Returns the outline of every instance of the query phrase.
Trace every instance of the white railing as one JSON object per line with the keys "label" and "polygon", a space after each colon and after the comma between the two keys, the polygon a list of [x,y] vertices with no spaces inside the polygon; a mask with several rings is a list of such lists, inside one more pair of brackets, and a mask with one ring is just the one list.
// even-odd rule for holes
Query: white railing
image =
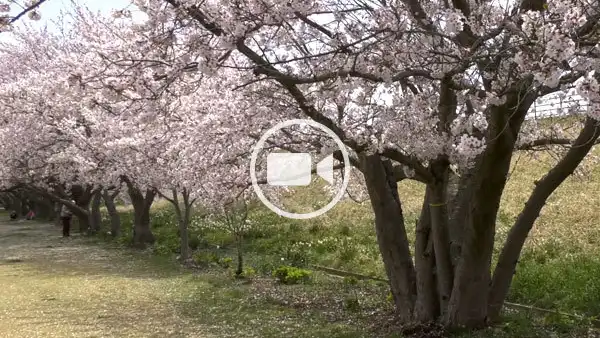
{"label": "white railing", "polygon": [[529,118],[543,117],[562,116],[578,114],[582,114],[586,112],[589,106],[588,101],[577,95],[566,95],[562,98],[559,94],[536,101],[532,106],[528,114]]}

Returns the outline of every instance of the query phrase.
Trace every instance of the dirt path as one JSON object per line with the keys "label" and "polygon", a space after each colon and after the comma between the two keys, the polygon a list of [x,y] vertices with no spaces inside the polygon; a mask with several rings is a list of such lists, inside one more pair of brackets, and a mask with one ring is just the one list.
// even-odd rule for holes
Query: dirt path
{"label": "dirt path", "polygon": [[14,222],[0,221],[0,336],[5,338],[64,337],[211,337],[202,333],[202,328],[193,323],[193,319],[184,315],[178,305],[184,294],[182,287],[189,278],[189,274],[181,273],[172,268],[164,270],[122,250],[108,250],[88,243],[85,238],[76,237],[67,240],[60,238],[60,230],[51,225],[28,222]]}

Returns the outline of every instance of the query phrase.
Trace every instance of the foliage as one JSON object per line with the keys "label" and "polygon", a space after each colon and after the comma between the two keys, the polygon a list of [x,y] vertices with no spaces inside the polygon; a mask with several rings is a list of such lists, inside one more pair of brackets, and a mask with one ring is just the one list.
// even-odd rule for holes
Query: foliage
{"label": "foliage", "polygon": [[273,272],[273,276],[277,278],[280,283],[287,284],[292,284],[305,283],[309,281],[312,273],[311,271],[291,266],[287,266],[283,265],[278,268]]}
{"label": "foliage", "polygon": [[231,257],[226,257],[219,259],[219,266],[220,264],[223,268],[227,268],[226,269],[231,267],[233,260]]}
{"label": "foliage", "polygon": [[198,265],[204,267],[208,267],[212,265],[215,265],[219,263],[219,259],[217,255],[211,252],[203,251],[199,251],[193,254],[193,261]]}
{"label": "foliage", "polygon": [[256,270],[253,269],[255,268],[249,267],[245,267],[243,270],[242,275],[241,273],[240,277],[248,279],[251,279],[257,276]]}

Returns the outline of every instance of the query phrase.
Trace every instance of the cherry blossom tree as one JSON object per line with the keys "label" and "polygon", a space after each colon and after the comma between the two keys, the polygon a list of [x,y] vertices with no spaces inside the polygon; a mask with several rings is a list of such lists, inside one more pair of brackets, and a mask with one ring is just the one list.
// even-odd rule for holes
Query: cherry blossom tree
{"label": "cherry blossom tree", "polygon": [[[121,10],[113,18],[100,16],[78,6],[71,15],[74,27],[55,36],[45,32],[22,32],[19,36],[20,45],[5,48],[7,54],[23,59],[23,78],[12,84],[14,88],[5,92],[6,103],[21,111],[29,113],[34,120],[38,114],[42,118],[35,121],[35,126],[44,129],[53,126],[53,131],[30,130],[37,135],[44,135],[54,142],[58,133],[66,140],[51,153],[29,156],[42,164],[37,172],[52,173],[56,182],[73,182],[78,180],[91,186],[86,190],[88,198],[84,208],[75,209],[96,225],[102,187],[117,187],[124,182],[134,207],[134,244],[142,246],[155,240],[149,228],[150,207],[156,195],[163,189],[174,190],[176,194],[168,200],[175,204],[181,227],[182,240],[187,242],[187,228],[193,203],[198,199],[197,192],[223,188],[222,184],[235,183],[247,187],[245,176],[239,174],[243,166],[236,163],[230,135],[240,128],[244,107],[221,80],[205,78],[202,72],[195,72],[188,76],[170,76],[176,71],[194,70],[194,63],[189,60],[189,53],[170,41],[151,41],[138,27],[123,20],[129,16]],[[111,195],[105,192],[104,196],[112,215]],[[16,118],[14,123],[25,130],[27,124]],[[48,181],[47,175],[40,174],[37,184]],[[183,209],[180,208],[177,192],[183,193]],[[231,123],[230,128],[223,124],[224,120]],[[48,81],[50,77],[64,82]],[[44,111],[38,110],[42,100]],[[23,179],[23,175],[16,175],[16,179]],[[68,205],[70,201],[58,199]],[[217,195],[211,194],[214,203]],[[91,202],[90,212],[86,206]]]}
{"label": "cherry blossom tree", "polygon": [[[141,23],[130,22],[128,12],[120,11],[112,18],[93,15],[80,8],[76,11],[73,29],[56,34],[23,34],[23,45],[3,51],[21,63],[13,65],[3,56],[1,101],[6,108],[0,138],[7,143],[1,150],[9,160],[0,169],[5,186],[25,182],[41,193],[51,188],[77,185],[89,201],[98,189],[125,183],[135,208],[134,243],[152,243],[148,211],[158,189],[176,191],[171,200],[179,208],[179,192],[185,209],[178,209],[181,230],[189,220],[189,210],[195,201],[217,208],[248,197],[247,158],[255,137],[274,123],[293,118],[310,118],[333,130],[351,152],[351,164],[362,173],[375,217],[375,229],[399,319],[406,322],[440,321],[449,326],[478,327],[497,319],[508,291],[523,244],[548,197],[584,160],[600,136],[600,93],[598,73],[599,5],[579,0],[562,0],[551,4],[533,1],[514,2],[422,1],[261,1],[229,2],[182,0],[135,0],[149,18]],[[493,271],[492,256],[498,210],[514,151],[551,145],[568,146],[554,167],[540,179],[510,232]],[[558,93],[581,96],[587,102],[585,107],[571,106],[569,125],[579,131],[574,137],[563,131],[548,130],[529,115],[533,104]],[[414,254],[410,251],[397,182],[408,178],[420,182],[427,187],[417,228]],[[313,150],[331,146],[316,135],[279,136],[273,145],[294,151]],[[72,206],[86,216],[88,207]],[[14,142],[15,136],[28,142]]]}
{"label": "cherry blossom tree", "polygon": [[13,24],[25,16],[29,19],[37,21],[41,19],[39,8],[46,0],[29,0],[21,2],[16,0],[8,1],[5,0],[0,3],[0,13],[10,13],[8,14],[0,14],[0,32],[3,31],[9,30]]}
{"label": "cherry blossom tree", "polygon": [[[246,86],[260,96],[260,103],[281,108],[260,113],[254,118],[275,121],[296,116],[298,111],[333,130],[352,152],[365,179],[375,216],[379,244],[399,317],[406,322],[440,320],[448,325],[480,326],[498,317],[526,237],[547,198],[567,178],[584,159],[599,136],[598,46],[600,9],[597,4],[584,1],[566,0],[550,3],[539,1],[508,2],[428,1],[260,1],[235,2],[166,0],[138,0],[135,4],[149,15],[148,27],[177,27],[179,42],[196,51],[212,69],[235,67],[256,77]],[[491,261],[497,213],[514,149],[530,142],[522,127],[533,103],[557,92],[576,92],[588,101],[587,108],[573,117],[573,124],[581,130],[554,168],[541,178],[511,231],[492,275]],[[407,178],[421,181],[427,188],[417,232],[416,253],[411,257],[401,204],[396,192],[396,180]],[[450,192],[451,178],[456,179],[457,193]]]}

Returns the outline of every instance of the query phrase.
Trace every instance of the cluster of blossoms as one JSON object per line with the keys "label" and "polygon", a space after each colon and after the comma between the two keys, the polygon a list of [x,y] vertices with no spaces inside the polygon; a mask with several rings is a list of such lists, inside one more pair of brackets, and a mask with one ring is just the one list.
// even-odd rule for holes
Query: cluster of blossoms
{"label": "cluster of blossoms", "polygon": [[[199,55],[206,59],[205,67],[215,73],[222,67],[250,70],[263,79],[246,87],[257,101],[278,109],[263,110],[253,118],[277,121],[284,117],[298,117],[298,106],[303,113],[335,125],[351,149],[367,144],[375,151],[383,152],[387,148],[426,163],[441,155],[464,167],[485,148],[486,122],[494,108],[507,104],[507,99],[517,84],[531,76],[533,81],[526,90],[541,98],[579,80],[588,84],[578,86],[578,95],[597,103],[593,71],[598,67],[597,44],[593,32],[581,33],[598,8],[584,2],[563,1],[546,6],[540,11],[515,11],[514,4],[507,6],[492,2],[467,9],[447,8],[441,1],[418,2],[419,11],[401,3],[395,5],[371,2],[360,5],[350,1],[284,2],[247,1],[242,4],[222,2],[139,0],[135,4],[149,16],[148,29],[162,25],[175,25],[183,16],[190,20],[179,28],[181,43],[200,50]],[[446,115],[440,111],[449,99],[440,95],[442,86],[448,86],[457,100]],[[479,60],[492,58],[496,64],[485,67]],[[472,41],[468,42],[464,27],[469,28]],[[598,109],[591,109],[588,114],[596,116]]]}
{"label": "cluster of blossoms", "polygon": [[[139,189],[154,188],[164,191],[174,189],[188,192],[194,200],[201,198],[207,203],[217,203],[242,193],[248,188],[248,165],[245,156],[253,141],[242,134],[243,122],[252,113],[242,99],[242,93],[230,90],[237,84],[237,74],[221,72],[222,77],[210,77],[194,68],[197,63],[185,48],[176,44],[148,40],[140,25],[132,24],[127,17],[119,18],[98,16],[82,8],[76,8],[73,14],[74,21],[71,30],[58,33],[30,30],[14,31],[15,43],[4,43],[2,51],[0,102],[4,108],[0,128],[4,161],[1,167],[3,186],[8,187],[24,182],[42,187],[59,182],[109,187],[118,185],[122,177],[128,177]],[[193,71],[181,74],[186,68]]]}
{"label": "cluster of blossoms", "polygon": [[[386,155],[412,172],[441,157],[464,168],[487,147],[488,120],[500,109],[506,109],[516,92],[524,89],[530,102],[574,84],[578,94],[591,103],[587,115],[599,119],[598,44],[592,33],[582,31],[595,7],[579,1],[558,1],[539,11],[515,12],[492,1],[468,10],[444,7],[441,1],[419,3],[420,9],[377,2],[360,4],[350,1],[246,1],[242,4],[218,1],[138,0],[133,2],[146,18],[133,21],[131,10],[117,10],[108,18],[75,7],[72,28],[55,34],[44,31],[15,32],[18,43],[3,46],[1,102],[4,108],[1,137],[6,160],[1,169],[6,186],[24,178],[41,183],[49,177],[62,182],[82,181],[103,186],[114,185],[123,175],[133,178],[139,186],[184,189],[209,200],[224,200],[229,195],[241,196],[248,185],[247,158],[257,135],[273,124],[291,118],[312,118],[333,129],[355,156],[366,150]],[[297,134],[292,140],[296,151],[303,151],[315,145],[328,146],[322,138]],[[535,129],[519,136],[523,142],[530,142]],[[10,9],[1,3],[0,10]]]}

